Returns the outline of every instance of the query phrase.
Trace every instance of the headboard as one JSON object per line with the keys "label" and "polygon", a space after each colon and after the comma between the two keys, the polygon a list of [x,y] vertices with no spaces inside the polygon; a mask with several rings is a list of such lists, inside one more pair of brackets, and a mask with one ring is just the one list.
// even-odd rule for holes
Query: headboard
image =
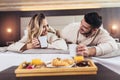
{"label": "headboard", "polygon": [[[74,22],[80,22],[83,17],[83,15],[76,15],[68,16],[70,15],[66,16],[50,16],[46,17],[49,25],[58,30],[61,30],[67,25]],[[28,24],[31,18],[32,17],[21,17],[20,20],[21,24],[20,22],[21,26],[21,38],[24,34],[24,30],[26,29],[26,27]]]}

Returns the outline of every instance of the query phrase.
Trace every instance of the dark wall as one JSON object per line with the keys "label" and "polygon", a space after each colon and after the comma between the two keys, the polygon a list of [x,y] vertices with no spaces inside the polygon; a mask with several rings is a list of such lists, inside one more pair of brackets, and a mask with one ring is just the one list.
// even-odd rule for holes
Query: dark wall
{"label": "dark wall", "polygon": [[[6,41],[18,41],[20,38],[20,17],[28,17],[32,16],[36,13],[43,13],[47,16],[61,16],[65,15],[63,16],[68,15],[83,15],[89,12],[94,12],[92,11],[98,12],[101,16],[102,14],[103,20],[103,24],[106,29],[110,32],[111,32],[111,29],[110,29],[113,23],[114,25],[114,23],[117,24],[120,28],[120,22],[119,24],[120,18],[120,14],[119,16],[120,10],[120,8],[100,8],[96,9],[89,9],[77,10],[79,9],[75,10],[55,10],[51,11],[53,10],[48,11],[50,10],[46,11],[18,11],[4,12],[0,12],[0,46],[1,46],[5,45]],[[11,27],[13,29],[13,33],[12,34],[8,34],[6,33],[6,29],[7,27]],[[119,30],[113,35],[111,36],[116,37],[120,38],[120,30]]]}
{"label": "dark wall", "polygon": [[102,14],[104,27],[111,33],[112,33],[111,30],[112,25],[115,24],[119,27],[118,28],[114,33],[115,34],[111,34],[113,37],[118,38],[120,39],[120,8],[109,8],[107,9],[102,9],[101,12]]}
{"label": "dark wall", "polygon": [[[20,39],[19,35],[20,37],[20,18],[18,14],[17,13],[7,12],[2,13],[1,11],[0,16],[0,46],[3,46],[7,44],[7,42],[14,41],[15,42],[19,40]],[[7,29],[10,28],[12,29],[12,32],[10,33],[7,32]]]}

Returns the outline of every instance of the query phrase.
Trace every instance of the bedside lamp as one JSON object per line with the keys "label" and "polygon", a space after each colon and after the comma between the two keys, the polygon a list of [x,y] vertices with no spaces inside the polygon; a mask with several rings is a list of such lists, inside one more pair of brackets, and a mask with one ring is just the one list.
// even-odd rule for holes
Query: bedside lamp
{"label": "bedside lamp", "polygon": [[[8,36],[12,38],[12,29],[11,28],[7,28],[6,31],[10,36]],[[15,42],[11,40],[9,41],[8,42],[7,40],[6,45],[9,45]]]}
{"label": "bedside lamp", "polygon": [[7,28],[6,32],[7,30],[7,33],[11,33],[12,31],[12,29],[11,28]]}
{"label": "bedside lamp", "polygon": [[116,24],[113,24],[111,28],[111,34],[114,35],[117,33],[118,27]]}
{"label": "bedside lamp", "polygon": [[119,42],[119,38],[116,37],[118,31],[118,27],[115,23],[113,26],[112,24],[111,30],[111,34],[117,42]]}

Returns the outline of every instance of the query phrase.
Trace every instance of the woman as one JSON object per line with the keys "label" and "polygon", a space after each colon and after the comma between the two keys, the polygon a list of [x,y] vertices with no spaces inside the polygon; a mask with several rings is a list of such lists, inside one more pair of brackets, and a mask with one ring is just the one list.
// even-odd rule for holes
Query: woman
{"label": "woman", "polygon": [[40,40],[38,39],[42,36],[46,36],[47,38],[47,47],[45,48],[53,48],[58,49],[67,50],[67,45],[65,41],[57,36],[56,35],[56,30],[49,26],[46,19],[44,14],[35,14],[31,19],[28,25],[27,29],[23,38],[19,41],[13,44],[8,47],[8,50],[15,51],[22,51],[30,49],[41,48],[42,48],[41,44],[42,44]]}

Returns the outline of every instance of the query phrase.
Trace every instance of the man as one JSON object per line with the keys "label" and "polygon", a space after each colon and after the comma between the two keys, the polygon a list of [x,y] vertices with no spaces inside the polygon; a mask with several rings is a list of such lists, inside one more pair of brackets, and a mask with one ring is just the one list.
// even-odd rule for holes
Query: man
{"label": "man", "polygon": [[117,43],[115,41],[103,27],[101,27],[102,23],[102,17],[97,14],[99,13],[93,12],[85,14],[84,18],[78,23],[74,23],[70,24],[63,29],[61,33],[61,37],[63,37],[67,42],[71,42],[72,43],[77,44],[77,48],[76,49],[77,55],[90,56],[99,56],[103,55],[108,54],[113,51],[117,49],[118,49]]}

